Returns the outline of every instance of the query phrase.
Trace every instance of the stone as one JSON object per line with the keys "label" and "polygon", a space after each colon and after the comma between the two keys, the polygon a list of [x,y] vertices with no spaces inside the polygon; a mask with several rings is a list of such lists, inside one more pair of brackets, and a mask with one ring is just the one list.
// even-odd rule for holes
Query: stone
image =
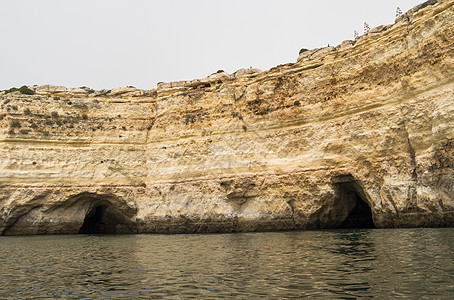
{"label": "stone", "polygon": [[124,94],[132,95],[136,96],[140,96],[142,91],[139,89],[132,87],[122,87],[120,88],[115,88],[111,90],[110,95],[113,96],[118,96]]}
{"label": "stone", "polygon": [[251,68],[253,67],[246,69],[240,69],[238,70],[233,74],[236,79],[247,77],[255,76],[263,72],[262,71],[262,70],[255,68]]}
{"label": "stone", "polygon": [[47,85],[43,85],[41,86],[37,86],[35,90],[35,93],[44,95],[49,94],[61,93],[65,93],[67,92],[67,88],[63,86]]}
{"label": "stone", "polygon": [[235,78],[234,77],[228,73],[223,71],[221,72],[214,73],[208,76],[201,80],[203,82],[216,82],[221,81],[226,82],[231,80]]}
{"label": "stone", "polygon": [[[97,91],[85,96],[65,87],[43,86],[35,88],[38,95],[0,94],[0,235],[84,233],[180,233],[258,231],[356,227],[381,228],[454,225],[454,33],[454,1],[439,1],[435,4],[410,11],[392,25],[379,28],[353,42],[345,42],[339,46],[303,52],[297,62],[276,67],[264,72],[254,69],[242,69],[232,75],[222,72],[191,81],[158,84],[157,90],[145,91],[131,88]],[[61,100],[53,96],[67,95]]]}

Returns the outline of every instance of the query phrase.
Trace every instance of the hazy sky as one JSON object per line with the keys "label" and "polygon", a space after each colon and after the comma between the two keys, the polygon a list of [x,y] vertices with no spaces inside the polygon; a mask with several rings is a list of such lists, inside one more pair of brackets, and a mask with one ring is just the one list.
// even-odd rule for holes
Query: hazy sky
{"label": "hazy sky", "polygon": [[301,48],[314,48],[338,44],[344,40],[353,38],[354,29],[362,34],[364,21],[368,22],[371,28],[381,25],[394,23],[397,5],[405,12],[424,0],[244,0],[68,0],[0,0],[0,90],[14,86],[52,84],[70,87],[88,86],[95,89],[119,87],[130,85],[145,89],[156,88],[156,83],[201,78],[221,69],[231,73],[241,68],[254,67],[266,70],[277,65],[295,61]]}

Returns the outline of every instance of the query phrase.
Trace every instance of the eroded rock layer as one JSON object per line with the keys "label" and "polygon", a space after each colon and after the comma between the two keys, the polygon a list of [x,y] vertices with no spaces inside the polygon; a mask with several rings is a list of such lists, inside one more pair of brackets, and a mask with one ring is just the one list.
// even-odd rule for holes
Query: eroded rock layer
{"label": "eroded rock layer", "polygon": [[241,70],[231,75],[222,71],[200,80],[158,84],[157,90],[144,91],[130,87],[104,91],[47,86],[31,87],[32,92],[8,91],[1,93],[0,138],[0,233],[5,235],[20,234],[169,232],[218,232],[356,227],[454,226],[454,220],[454,1],[439,1],[434,5],[424,5],[406,13],[392,25],[378,27],[354,41],[347,41],[338,46],[302,52],[297,62],[276,67],[264,72],[255,69]]}

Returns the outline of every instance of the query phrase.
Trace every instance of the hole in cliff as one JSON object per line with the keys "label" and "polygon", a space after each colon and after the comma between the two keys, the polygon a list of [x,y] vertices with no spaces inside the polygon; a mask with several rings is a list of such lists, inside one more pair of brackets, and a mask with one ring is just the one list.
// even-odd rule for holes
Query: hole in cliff
{"label": "hole in cliff", "polygon": [[375,228],[371,209],[366,199],[364,191],[355,179],[350,175],[345,175],[334,178],[333,181],[339,197],[336,207],[338,211],[339,221],[337,228]]}
{"label": "hole in cliff", "polygon": [[100,204],[89,209],[86,215],[82,226],[79,231],[80,234],[105,234],[128,233],[133,233],[133,229],[123,216],[119,214],[119,213],[115,208],[108,204]]}
{"label": "hole in cliff", "polygon": [[347,196],[350,198],[352,208],[346,218],[341,224],[338,228],[375,228],[372,217],[372,213],[370,208],[368,204],[355,192],[352,193]]}
{"label": "hole in cliff", "polygon": [[116,234],[137,233],[137,224],[135,221],[135,216],[137,213],[137,209],[134,204],[129,204],[121,198],[111,194],[102,194],[83,192],[69,197],[66,204],[62,209],[67,209],[72,212],[71,215],[73,218],[71,227],[68,227],[65,232],[71,233],[88,234]]}
{"label": "hole in cliff", "polygon": [[85,234],[94,234],[111,233],[115,233],[115,226],[108,226],[108,222],[106,222],[106,211],[107,207],[105,205],[101,205],[96,207],[89,211],[89,212],[86,216],[83,224],[78,233]]}

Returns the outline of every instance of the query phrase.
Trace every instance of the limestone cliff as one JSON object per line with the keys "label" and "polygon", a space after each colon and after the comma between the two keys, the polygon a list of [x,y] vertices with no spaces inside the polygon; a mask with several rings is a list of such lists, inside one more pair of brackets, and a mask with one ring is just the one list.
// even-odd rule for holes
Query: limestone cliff
{"label": "limestone cliff", "polygon": [[130,87],[104,91],[47,86],[30,87],[32,92],[7,91],[0,93],[0,235],[108,232],[217,232],[330,228],[368,225],[379,227],[454,226],[454,1],[439,1],[434,5],[423,5],[406,13],[392,25],[377,27],[354,41],[346,41],[338,46],[302,52],[296,63],[281,65],[264,72],[255,69],[241,70],[233,74],[219,72],[199,80],[158,84],[158,89],[146,91]]}

